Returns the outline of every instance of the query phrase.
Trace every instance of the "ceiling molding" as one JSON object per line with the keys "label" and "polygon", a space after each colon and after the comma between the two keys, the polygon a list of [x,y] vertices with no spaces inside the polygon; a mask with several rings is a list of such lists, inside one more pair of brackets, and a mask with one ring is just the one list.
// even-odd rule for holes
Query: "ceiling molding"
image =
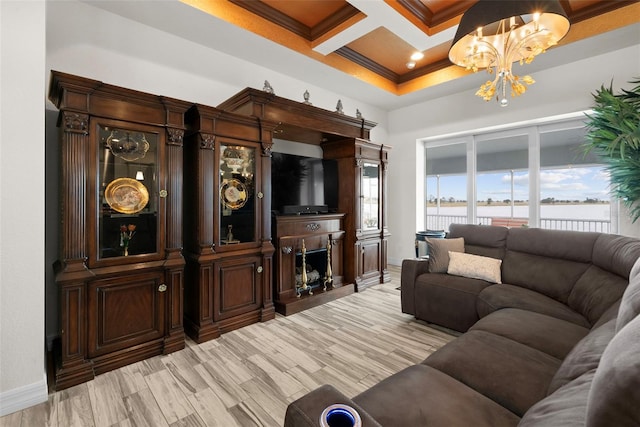
{"label": "ceiling molding", "polygon": [[[639,2],[637,1],[619,0],[617,1],[612,1],[600,2],[583,9],[574,12],[569,5],[569,10],[565,9],[568,15],[571,25],[585,20],[590,19],[626,6],[628,6]],[[564,6],[565,2],[560,3]]]}
{"label": "ceiling molding", "polygon": [[428,74],[436,72],[444,69],[453,65],[447,57],[438,61],[431,63],[419,68],[416,68],[398,77],[396,83],[399,84],[405,83]]}
{"label": "ceiling molding", "polygon": [[310,32],[311,36],[311,41],[314,41],[350,19],[356,16],[361,12],[358,9],[347,3],[346,5],[337,12],[330,16],[329,18],[322,21],[312,28]]}
{"label": "ceiling molding", "polygon": [[311,35],[312,31],[309,27],[283,13],[260,1],[232,0],[228,0],[229,2],[261,17],[292,32],[297,35],[310,41],[312,40]]}
{"label": "ceiling molding", "polygon": [[397,84],[400,75],[387,68],[382,66],[376,62],[345,46],[333,52],[359,65],[370,70],[384,78],[385,78]]}

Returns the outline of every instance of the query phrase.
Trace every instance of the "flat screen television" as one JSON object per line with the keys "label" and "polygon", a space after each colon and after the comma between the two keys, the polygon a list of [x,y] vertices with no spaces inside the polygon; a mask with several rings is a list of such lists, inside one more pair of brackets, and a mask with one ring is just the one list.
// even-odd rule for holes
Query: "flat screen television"
{"label": "flat screen television", "polygon": [[284,153],[272,152],[272,172],[271,176],[272,192],[272,209],[275,214],[314,214],[332,212],[336,212],[338,200],[338,179],[337,162],[331,159],[327,160],[320,158],[309,157]]}

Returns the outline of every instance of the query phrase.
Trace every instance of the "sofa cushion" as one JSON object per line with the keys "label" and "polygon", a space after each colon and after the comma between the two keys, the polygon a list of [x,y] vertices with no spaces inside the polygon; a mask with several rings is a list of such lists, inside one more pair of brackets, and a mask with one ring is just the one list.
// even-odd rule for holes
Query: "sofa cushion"
{"label": "sofa cushion", "polygon": [[417,278],[414,290],[414,302],[415,316],[422,320],[440,325],[463,333],[479,319],[476,307],[476,301],[480,292],[492,284],[483,280],[466,278],[444,274],[436,274],[431,273],[421,275]]}
{"label": "sofa cushion", "polygon": [[613,319],[617,319],[620,305],[622,300],[618,300],[609,307],[605,312],[592,327],[592,330],[604,324]]}
{"label": "sofa cushion", "polygon": [[633,266],[640,257],[640,240],[636,238],[602,233],[594,244],[592,259],[593,264],[605,270],[626,278],[630,277],[630,273]]}
{"label": "sofa cushion", "polygon": [[604,270],[599,267],[591,265],[578,280],[571,291],[567,304],[573,309],[583,315],[591,324],[595,324],[609,307],[621,298],[624,291],[628,284],[628,279],[609,272]]}
{"label": "sofa cushion", "polygon": [[554,376],[549,387],[548,393],[552,393],[565,384],[573,380],[588,371],[597,368],[603,352],[613,337],[615,332],[615,319],[593,330],[578,343],[574,347],[564,359],[560,367]]}
{"label": "sofa cushion", "polygon": [[507,227],[488,226],[480,226],[468,224],[451,224],[450,227],[449,237],[453,238],[460,237],[465,237],[465,252],[477,255],[491,257],[501,259],[504,257],[508,231]]}
{"label": "sofa cushion", "polygon": [[384,380],[368,390],[352,399],[378,422],[385,427],[432,426],[484,426],[488,427],[515,426],[520,421],[518,417],[498,404],[447,375],[428,366],[413,365]]}
{"label": "sofa cushion", "polygon": [[595,427],[614,426],[618,427],[635,426],[640,425],[640,412],[638,405],[640,397],[640,317],[637,316],[617,332],[605,350],[595,374],[589,395],[587,409],[587,425]]}
{"label": "sofa cushion", "polygon": [[538,402],[530,409],[525,413],[518,427],[584,427],[586,419],[588,397],[593,378],[595,373],[595,368],[572,381],[544,399]]}
{"label": "sofa cushion", "polygon": [[620,330],[630,321],[640,313],[640,257],[636,262],[631,271],[629,279],[629,284],[624,293],[621,302],[617,321],[616,330]]}
{"label": "sofa cushion", "polygon": [[446,273],[449,263],[449,252],[464,252],[464,238],[438,239],[425,238],[428,246],[429,260],[429,271],[432,273]]}
{"label": "sofa cushion", "polygon": [[504,308],[517,308],[535,312],[571,322],[581,326],[589,328],[590,324],[582,315],[576,312],[564,304],[537,292],[519,286],[515,286],[507,284],[489,286],[478,295],[477,308],[478,314],[481,318],[497,310]]}
{"label": "sofa cushion", "polygon": [[578,280],[588,268],[590,264],[583,263],[565,259],[514,251],[509,249],[505,255],[502,268],[502,278],[503,282],[533,290],[566,304],[572,289]]}
{"label": "sofa cushion", "polygon": [[550,381],[560,365],[560,360],[540,351],[504,337],[483,331],[473,330],[448,343],[422,362],[447,374],[493,400],[519,416],[523,415],[532,405],[546,396]]}
{"label": "sofa cushion", "polygon": [[493,283],[501,283],[501,273],[500,268],[502,260],[489,257],[463,253],[449,252],[449,256],[450,260],[447,272],[449,274],[484,280]]}
{"label": "sofa cushion", "polygon": [[541,256],[546,258],[561,259],[582,263],[590,263],[592,260],[592,253],[595,242],[601,234],[594,232],[562,231],[558,230],[548,230],[537,228],[513,228],[509,230],[507,241],[507,250],[531,254]]}
{"label": "sofa cushion", "polygon": [[479,320],[470,330],[481,330],[508,338],[546,353],[561,360],[565,358],[579,341],[589,333],[589,329],[579,325],[535,312],[512,308],[506,308],[494,312]]}

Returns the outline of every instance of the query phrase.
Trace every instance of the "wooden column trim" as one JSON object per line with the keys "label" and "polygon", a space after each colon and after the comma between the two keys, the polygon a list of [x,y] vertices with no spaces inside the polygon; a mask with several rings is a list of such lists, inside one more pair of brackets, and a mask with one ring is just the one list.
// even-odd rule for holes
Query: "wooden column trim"
{"label": "wooden column trim", "polygon": [[167,158],[167,182],[166,219],[167,235],[166,241],[167,257],[170,258],[177,257],[181,258],[182,244],[183,188],[183,143],[184,129],[167,128],[166,148]]}
{"label": "wooden column trim", "polygon": [[214,172],[216,168],[211,167],[215,161],[215,146],[216,136],[208,133],[198,133],[199,142],[198,161],[197,165],[198,169],[199,183],[197,191],[198,195],[198,209],[201,213],[198,217],[199,225],[198,229],[199,233],[198,237],[200,246],[200,255],[215,253],[214,238],[214,218],[216,206],[215,197],[212,196],[217,193],[214,189],[214,185],[217,180],[214,176]]}
{"label": "wooden column trim", "polygon": [[62,164],[75,166],[62,169],[62,189],[61,193],[62,199],[62,258],[64,271],[72,271],[85,270],[87,258],[86,235],[86,221],[87,191],[86,184],[88,177],[88,155],[89,133],[88,127],[89,119],[88,114],[66,111],[60,113],[62,125]]}

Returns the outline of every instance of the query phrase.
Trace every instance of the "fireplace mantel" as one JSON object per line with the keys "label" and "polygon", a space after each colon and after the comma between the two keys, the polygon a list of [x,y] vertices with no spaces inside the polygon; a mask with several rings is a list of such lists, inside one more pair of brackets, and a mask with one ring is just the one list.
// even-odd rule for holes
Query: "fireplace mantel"
{"label": "fireplace mantel", "polygon": [[[354,292],[354,283],[344,284],[343,279],[344,214],[334,214],[306,215],[285,215],[275,216],[273,222],[273,233],[276,252],[274,256],[275,272],[275,296],[274,301],[277,312],[286,315],[292,314],[324,303]],[[310,253],[327,248],[327,242],[331,242],[331,269],[333,273],[333,283],[324,290],[322,288],[316,289],[311,293],[307,291],[297,292],[295,279],[296,261],[301,252],[303,241],[306,251]]]}

